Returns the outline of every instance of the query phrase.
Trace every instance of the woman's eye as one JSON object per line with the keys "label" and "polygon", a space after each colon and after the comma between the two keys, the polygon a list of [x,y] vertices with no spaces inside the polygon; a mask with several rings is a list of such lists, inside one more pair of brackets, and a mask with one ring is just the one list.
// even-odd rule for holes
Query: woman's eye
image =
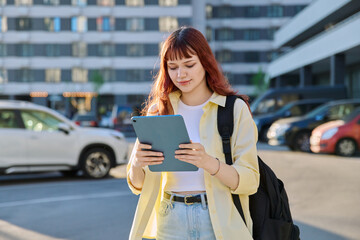
{"label": "woman's eye", "polygon": [[169,67],[170,70],[176,70],[176,67]]}
{"label": "woman's eye", "polygon": [[186,66],[189,68],[192,68],[195,64],[191,65]]}

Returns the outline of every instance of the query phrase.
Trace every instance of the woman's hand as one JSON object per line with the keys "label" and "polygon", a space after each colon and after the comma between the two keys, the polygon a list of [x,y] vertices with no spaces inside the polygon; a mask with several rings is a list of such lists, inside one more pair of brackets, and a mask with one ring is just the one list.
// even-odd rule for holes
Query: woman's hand
{"label": "woman's hand", "polygon": [[199,143],[192,143],[188,144],[180,144],[179,146],[180,150],[176,150],[175,153],[175,158],[182,161],[192,164],[200,168],[202,168],[211,173],[215,172],[216,171],[212,171],[216,166],[217,160],[206,153],[205,149],[203,145]]}
{"label": "woman's hand", "polygon": [[135,154],[135,158],[133,162],[132,163],[133,167],[142,168],[149,165],[157,165],[163,163],[164,157],[162,152],[152,151],[151,150],[152,146],[148,144],[145,144],[139,143]]}

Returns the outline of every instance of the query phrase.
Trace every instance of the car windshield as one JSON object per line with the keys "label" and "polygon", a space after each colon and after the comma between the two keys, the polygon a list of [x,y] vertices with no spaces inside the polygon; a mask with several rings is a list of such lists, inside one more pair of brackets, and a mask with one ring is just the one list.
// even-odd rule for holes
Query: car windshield
{"label": "car windshield", "polygon": [[311,118],[316,116],[320,114],[322,114],[328,110],[329,106],[329,104],[324,104],[326,105],[322,105],[316,108],[304,116],[308,117],[306,118]]}
{"label": "car windshield", "polygon": [[79,121],[90,121],[95,119],[95,116],[89,115],[79,115],[75,117],[74,120]]}

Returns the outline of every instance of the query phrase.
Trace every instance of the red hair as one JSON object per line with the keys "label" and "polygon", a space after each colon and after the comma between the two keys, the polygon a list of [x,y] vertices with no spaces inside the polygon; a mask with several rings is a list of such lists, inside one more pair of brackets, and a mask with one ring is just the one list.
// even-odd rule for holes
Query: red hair
{"label": "red hair", "polygon": [[[142,112],[145,116],[148,112],[152,114],[157,113],[160,115],[164,115],[173,114],[173,110],[169,101],[169,94],[179,89],[173,84],[173,83],[168,73],[167,64],[167,60],[172,60],[186,58],[191,58],[191,55],[197,55],[205,71],[205,75],[208,87],[213,91],[221,95],[227,96],[230,95],[235,95],[238,93],[232,89],[229,83],[223,74],[216,60],[206,39],[201,32],[191,27],[182,27],[175,31],[164,41],[160,55],[160,68],[148,99]],[[248,96],[244,95],[238,95],[243,98],[248,106]],[[155,109],[151,106],[156,106],[156,109]]]}

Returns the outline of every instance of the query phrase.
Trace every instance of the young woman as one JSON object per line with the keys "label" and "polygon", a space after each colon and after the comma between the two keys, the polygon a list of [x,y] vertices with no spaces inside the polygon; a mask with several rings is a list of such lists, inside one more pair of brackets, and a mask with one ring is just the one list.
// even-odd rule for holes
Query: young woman
{"label": "young woman", "polygon": [[[180,160],[197,166],[199,170],[195,172],[149,172],[149,165],[161,164],[164,159],[162,152],[145,151],[152,146],[136,142],[127,169],[127,178],[130,189],[140,196],[129,239],[155,238],[159,240],[191,239],[208,240],[219,239],[230,240],[235,239],[248,240],[252,239],[252,222],[249,211],[248,196],[256,192],[259,184],[259,177],[256,146],[257,138],[257,130],[249,110],[248,104],[239,99],[235,101],[234,112],[234,130],[231,140],[232,154],[234,163],[231,167],[225,163],[221,138],[217,129],[217,112],[218,106],[225,106],[226,96],[235,94],[223,75],[205,38],[198,30],[188,27],[183,27],[173,32],[165,41],[160,54],[161,60],[159,72],[143,114],[148,115],[160,115],[179,114],[183,116],[191,140],[191,144],[182,144],[175,153],[175,157]],[[239,195],[244,212],[246,222],[245,224],[232,201],[231,193]]]}

